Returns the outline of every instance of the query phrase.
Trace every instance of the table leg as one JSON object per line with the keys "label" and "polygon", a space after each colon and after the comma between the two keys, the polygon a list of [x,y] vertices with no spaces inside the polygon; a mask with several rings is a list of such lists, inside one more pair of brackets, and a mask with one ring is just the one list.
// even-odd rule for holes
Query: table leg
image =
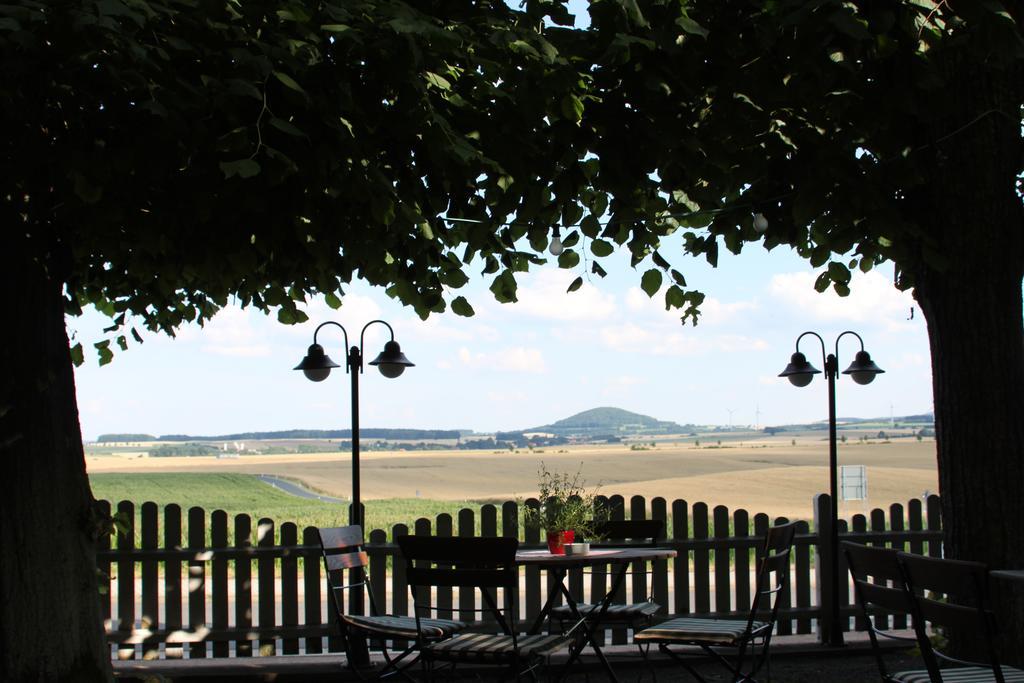
{"label": "table leg", "polygon": [[552,583],[548,593],[547,599],[541,611],[528,631],[527,635],[534,635],[539,633],[545,620],[551,611],[554,597],[559,588],[564,589],[564,580],[566,573],[565,568],[549,568],[548,573],[549,579]]}
{"label": "table leg", "polygon": [[[570,654],[559,680],[563,680],[568,674],[571,666],[578,658],[586,644],[589,643],[612,681],[619,681],[605,655],[595,640],[594,636],[601,624],[613,597],[619,590],[622,585],[629,566],[629,563],[622,563],[614,577],[611,588],[600,603],[600,609],[594,617],[592,611],[587,615],[590,619],[589,627],[584,623],[585,630],[583,638],[570,649]],[[559,586],[574,616],[578,620],[584,619],[567,588],[560,581]]]}

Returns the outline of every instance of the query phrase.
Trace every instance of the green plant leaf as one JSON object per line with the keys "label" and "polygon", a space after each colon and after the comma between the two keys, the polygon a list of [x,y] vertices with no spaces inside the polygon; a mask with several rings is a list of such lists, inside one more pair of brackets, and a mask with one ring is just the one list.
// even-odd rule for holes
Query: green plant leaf
{"label": "green plant leaf", "polygon": [[476,313],[465,297],[459,296],[451,301],[451,310],[457,315],[465,317],[471,317]]}
{"label": "green plant leaf", "polygon": [[663,276],[661,271],[652,268],[646,271],[643,275],[641,281],[641,288],[649,297],[653,297],[660,289],[663,281]]}
{"label": "green plant leaf", "polygon": [[614,246],[608,241],[600,239],[596,239],[591,242],[590,249],[593,254],[598,257],[605,257],[611,255],[614,251]]}
{"label": "green plant leaf", "polygon": [[221,162],[219,166],[226,179],[236,176],[242,178],[249,178],[257,175],[261,172],[261,167],[259,163],[251,159],[241,159],[235,161],[225,162]]}
{"label": "green plant leaf", "polygon": [[305,90],[289,75],[280,71],[274,71],[272,72],[276,79],[287,87],[306,96]]}

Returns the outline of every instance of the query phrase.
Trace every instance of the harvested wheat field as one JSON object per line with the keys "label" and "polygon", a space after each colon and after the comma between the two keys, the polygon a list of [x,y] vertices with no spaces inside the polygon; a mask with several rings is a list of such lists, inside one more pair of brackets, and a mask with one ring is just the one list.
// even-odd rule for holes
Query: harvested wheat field
{"label": "harvested wheat field", "polygon": [[[363,499],[414,498],[441,500],[491,499],[504,500],[536,494],[537,469],[543,461],[548,470],[572,472],[580,470],[589,487],[600,486],[600,493],[681,499],[793,518],[810,519],[812,496],[828,488],[828,447],[820,438],[797,440],[795,445],[788,439],[764,439],[718,447],[666,442],[639,451],[622,444],[571,446],[545,451],[374,451],[361,454]],[[253,456],[225,459],[206,457],[143,457],[89,456],[86,463],[90,474],[106,472],[227,472],[277,475],[302,482],[307,488],[337,497],[346,497],[350,490],[350,455],[336,453]],[[847,516],[938,491],[934,441],[901,439],[890,442],[856,442],[839,445],[839,465],[865,465],[867,470],[869,500],[841,502],[840,515]]]}

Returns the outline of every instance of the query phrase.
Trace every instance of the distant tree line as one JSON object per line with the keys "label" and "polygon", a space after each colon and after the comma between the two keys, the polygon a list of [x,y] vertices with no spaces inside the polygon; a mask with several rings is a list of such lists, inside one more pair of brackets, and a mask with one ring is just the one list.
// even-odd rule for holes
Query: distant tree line
{"label": "distant tree line", "polygon": [[196,443],[185,443],[176,445],[161,445],[154,448],[149,451],[150,457],[212,456],[218,454],[219,450],[212,446]]}
{"label": "distant tree line", "polygon": [[[163,435],[158,438],[148,437],[149,440],[180,442],[185,441],[239,441],[301,439],[350,439],[352,435],[350,428],[342,430],[292,430],[265,432],[252,432],[213,436],[169,435]],[[419,440],[432,439],[458,439],[465,432],[458,430],[394,429],[384,428],[363,428],[360,433],[361,439]]]}
{"label": "distant tree line", "polygon": [[159,440],[156,436],[147,434],[113,433],[111,434],[102,434],[97,437],[96,442],[132,442],[155,441]]}

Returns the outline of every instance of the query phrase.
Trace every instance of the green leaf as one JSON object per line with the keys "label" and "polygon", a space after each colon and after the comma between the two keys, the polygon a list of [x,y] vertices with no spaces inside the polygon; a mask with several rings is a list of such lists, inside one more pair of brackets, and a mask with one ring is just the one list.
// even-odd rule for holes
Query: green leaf
{"label": "green leaf", "polygon": [[291,89],[304,95],[306,95],[306,93],[300,85],[289,75],[276,70],[271,73],[283,84]]}
{"label": "green leaf", "polygon": [[453,288],[460,288],[466,285],[469,281],[468,276],[460,269],[453,268],[451,269],[442,271],[439,275],[439,278],[442,283]]}
{"label": "green leaf", "polygon": [[342,302],[340,298],[332,292],[326,292],[324,295],[325,302],[330,308],[334,310],[338,310],[342,306]]}
{"label": "green leaf", "polygon": [[532,46],[528,43],[522,40],[516,40],[509,43],[508,48],[514,53],[531,57],[540,58],[540,53]]}
{"label": "green leaf", "polygon": [[282,119],[275,117],[271,117],[269,121],[270,125],[290,135],[298,137],[305,137],[305,133],[291,123]]}
{"label": "green leaf", "polygon": [[673,285],[666,290],[665,297],[666,310],[669,310],[673,308],[682,308],[686,302],[686,296],[684,290],[677,286]]}
{"label": "green leaf", "polygon": [[464,296],[457,296],[451,303],[451,310],[457,315],[465,317],[471,317],[476,313]]}
{"label": "green leaf", "polygon": [[572,93],[564,95],[561,101],[560,106],[562,114],[566,119],[578,125],[582,120],[584,109],[584,103]]}
{"label": "green leaf", "polygon": [[70,348],[71,360],[76,367],[81,366],[84,362],[84,355],[83,348],[81,343],[77,343]]}
{"label": "green leaf", "polygon": [[104,340],[94,344],[94,347],[97,349],[99,361],[99,365],[102,366],[110,363],[113,358],[113,352],[109,349],[110,340]]}
{"label": "green leaf", "polygon": [[709,31],[688,16],[684,15],[676,19],[675,23],[685,32],[691,34],[700,36],[706,39],[709,35]]}
{"label": "green leaf", "polygon": [[580,261],[580,256],[578,251],[566,249],[558,258],[558,266],[563,269],[570,269],[579,265]]}
{"label": "green leaf", "polygon": [[235,176],[242,178],[248,178],[259,174],[261,170],[260,164],[252,159],[242,159],[234,161],[226,162],[221,162],[219,166],[226,179]]}
{"label": "green leaf", "polygon": [[342,33],[350,30],[350,26],[345,24],[325,24],[320,27],[323,31],[331,33]]}
{"label": "green leaf", "polygon": [[850,278],[850,273],[847,267],[841,263],[831,262],[828,266],[828,273],[831,280],[837,283],[842,283],[849,282]]}
{"label": "green leaf", "polygon": [[829,285],[831,281],[827,271],[821,273],[816,279],[814,286],[814,288],[817,292],[821,293],[827,290]]}
{"label": "green leaf", "polygon": [[567,289],[567,293],[569,293],[579,290],[583,283],[583,279],[582,276],[578,276],[578,277],[574,279]]}
{"label": "green leaf", "polygon": [[371,215],[378,224],[389,225],[394,221],[395,215],[395,205],[391,197],[381,194],[374,194],[371,198]]}
{"label": "green leaf", "polygon": [[499,303],[508,303],[517,301],[517,284],[511,270],[504,270],[501,274],[494,279],[489,288]]}
{"label": "green leaf", "polygon": [[611,255],[614,251],[614,246],[608,241],[600,239],[592,240],[591,247],[591,252],[598,257],[605,257]]}
{"label": "green leaf", "polygon": [[429,87],[433,87],[441,90],[446,91],[451,89],[451,83],[443,77],[433,72],[427,71],[424,75]]}
{"label": "green leaf", "polygon": [[663,281],[663,276],[660,270],[652,269],[646,271],[642,277],[641,282],[641,288],[649,297],[653,297],[660,289]]}

